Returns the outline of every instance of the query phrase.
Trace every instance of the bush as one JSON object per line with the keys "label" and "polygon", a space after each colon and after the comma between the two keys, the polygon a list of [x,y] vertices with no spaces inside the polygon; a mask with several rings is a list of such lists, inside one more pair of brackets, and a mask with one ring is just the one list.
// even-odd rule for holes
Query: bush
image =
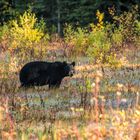
{"label": "bush", "polygon": [[46,54],[47,49],[44,43],[43,45],[42,42],[47,41],[48,37],[49,38],[48,34],[44,34],[45,24],[43,20],[42,20],[39,22],[37,22],[37,18],[36,18],[35,14],[31,13],[30,11],[26,11],[23,15],[19,17],[19,20],[15,20],[11,21],[10,36],[10,44],[9,48],[10,52],[11,52],[18,55],[19,58],[28,59],[35,58],[39,58],[41,54],[41,58],[44,53]]}
{"label": "bush", "polygon": [[4,25],[0,27],[0,51],[6,51],[8,47],[8,42],[9,38],[8,33],[9,35],[9,29],[8,25],[4,24]]}
{"label": "bush", "polygon": [[103,62],[103,63],[107,61],[107,60],[106,56],[110,55],[109,52],[111,48],[111,44],[109,40],[108,41],[106,33],[104,29],[100,30],[99,30],[95,32],[91,32],[89,35],[88,40],[88,44],[89,46],[86,53],[87,53],[87,57],[88,56],[93,59],[94,59],[96,63],[99,62]]}
{"label": "bush", "polygon": [[111,41],[110,39],[112,46],[112,48],[115,49],[119,50],[120,48],[121,46],[122,48],[123,42],[123,37],[122,30],[123,30],[122,26],[117,27],[119,28],[114,27],[114,29],[110,28],[114,31],[110,34],[111,38]]}
{"label": "bush", "polygon": [[77,29],[74,29],[71,25],[67,25],[64,31],[65,35],[64,39],[65,41],[65,42],[69,48],[68,49],[72,52],[71,54],[75,55],[73,56],[81,55],[85,55],[85,52],[87,48],[86,39],[87,41],[87,37],[88,33],[87,35],[87,30],[83,28],[78,27]]}
{"label": "bush", "polygon": [[74,30],[74,29],[72,26],[68,25],[65,29],[65,42],[69,45],[66,45],[72,48],[71,51],[73,52],[70,54],[81,55],[87,55],[93,62],[93,59],[95,63],[104,63],[108,62],[112,64],[110,58],[113,58],[113,63],[114,63],[116,58],[114,54],[116,53],[110,51],[113,51],[111,50],[113,45],[111,43],[113,42],[114,44],[121,45],[122,41],[122,36],[119,32],[120,29],[116,29],[114,33],[108,33],[108,29],[109,30],[113,27],[111,27],[107,25],[105,26],[103,22],[104,16],[104,14],[99,11],[97,11],[96,15],[98,21],[96,25],[92,23],[91,25],[90,23],[90,31],[89,31],[85,28],[80,28],[80,27]]}
{"label": "bush", "polygon": [[109,13],[112,15],[114,22],[118,27],[120,29],[121,26],[121,30],[119,30],[119,35],[120,33],[123,37],[123,40],[124,44],[130,43],[134,43],[136,41],[137,33],[136,35],[136,30],[137,20],[139,15],[138,10],[138,6],[136,5],[137,6],[133,6],[128,12],[124,12],[120,15],[115,16],[115,9],[111,9],[113,10]]}
{"label": "bush", "polygon": [[[90,24],[91,32],[89,32],[87,40],[87,44],[88,48],[86,52],[87,56],[89,56],[93,62],[93,59],[95,63],[107,63],[114,64],[114,63],[116,59],[116,57],[115,52],[112,52],[112,47],[111,40],[114,39],[113,36],[111,38],[111,33],[108,32],[108,30],[112,28],[112,27],[108,25],[110,24],[106,25],[103,23],[104,15],[103,13],[100,13],[100,11],[97,11],[96,15],[98,20],[98,22],[95,26],[95,24]],[[113,63],[112,63],[110,58],[112,58]],[[121,40],[117,40],[118,42]]]}
{"label": "bush", "polygon": [[137,20],[136,23],[135,31],[137,36],[135,41],[136,45],[136,46],[140,46],[140,21]]}
{"label": "bush", "polygon": [[76,55],[81,54],[79,55],[84,55],[87,48],[86,40],[87,38],[86,29],[78,28],[77,29],[74,35],[74,42],[75,48],[74,46],[74,51]]}

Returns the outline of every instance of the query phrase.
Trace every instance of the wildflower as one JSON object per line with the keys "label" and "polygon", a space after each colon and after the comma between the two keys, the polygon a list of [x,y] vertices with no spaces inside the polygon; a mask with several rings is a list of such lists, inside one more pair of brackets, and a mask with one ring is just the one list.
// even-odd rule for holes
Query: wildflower
{"label": "wildflower", "polygon": [[99,98],[103,101],[105,97],[103,96],[99,96]]}
{"label": "wildflower", "polygon": [[85,110],[83,108],[79,108],[79,111],[82,112]]}
{"label": "wildflower", "polygon": [[96,74],[98,77],[102,77],[103,76],[101,71],[97,71]]}
{"label": "wildflower", "polygon": [[95,99],[96,98],[91,98],[90,100],[90,104],[93,105],[94,105]]}
{"label": "wildflower", "polygon": [[123,84],[118,83],[117,86],[118,88],[122,88],[123,86]]}
{"label": "wildflower", "polygon": [[126,103],[127,101],[128,100],[124,98],[122,99],[121,100],[122,103]]}
{"label": "wildflower", "polygon": [[74,111],[74,107],[69,108],[73,111]]}
{"label": "wildflower", "polygon": [[91,87],[92,85],[93,89],[95,87],[95,83],[92,83]]}
{"label": "wildflower", "polygon": [[117,93],[117,96],[121,96],[121,92],[117,91],[116,95]]}
{"label": "wildflower", "polygon": [[136,92],[136,95],[139,96],[139,92]]}

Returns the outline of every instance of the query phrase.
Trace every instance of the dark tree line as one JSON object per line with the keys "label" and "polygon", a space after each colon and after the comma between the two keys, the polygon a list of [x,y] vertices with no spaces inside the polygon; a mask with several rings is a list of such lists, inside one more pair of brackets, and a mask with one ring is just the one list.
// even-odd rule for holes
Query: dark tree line
{"label": "dark tree line", "polygon": [[110,20],[109,14],[108,12],[108,8],[114,6],[116,10],[116,14],[120,14],[124,11],[128,11],[131,7],[132,5],[136,5],[140,6],[140,0],[0,0],[0,23],[2,24],[7,21],[11,19],[15,18],[26,10],[30,8],[36,14],[39,19],[43,17],[47,24],[52,30],[53,28],[51,27],[55,27],[57,32],[61,32],[64,24],[69,23],[75,25],[86,26],[90,23],[95,21],[96,18],[95,13],[96,15],[96,10],[99,9],[100,11],[105,13],[105,20]]}

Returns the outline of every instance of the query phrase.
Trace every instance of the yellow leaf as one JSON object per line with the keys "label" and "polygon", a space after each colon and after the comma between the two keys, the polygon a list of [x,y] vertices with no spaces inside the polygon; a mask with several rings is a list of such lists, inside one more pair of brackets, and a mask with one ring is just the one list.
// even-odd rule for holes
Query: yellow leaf
{"label": "yellow leaf", "polygon": [[47,140],[47,136],[44,134],[41,139],[42,140]]}

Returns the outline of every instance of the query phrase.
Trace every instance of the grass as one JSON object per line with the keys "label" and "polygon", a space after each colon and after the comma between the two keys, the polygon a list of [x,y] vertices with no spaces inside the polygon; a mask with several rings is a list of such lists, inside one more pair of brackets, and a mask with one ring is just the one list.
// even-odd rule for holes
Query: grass
{"label": "grass", "polygon": [[107,65],[94,65],[86,58],[77,58],[76,74],[71,78],[65,78],[62,83],[60,89],[48,91],[48,86],[31,88],[26,90],[18,88],[19,84],[17,73],[5,73],[0,80],[0,124],[1,134],[0,138],[4,140],[19,140],[17,139],[26,140],[67,140],[104,140],[102,139],[111,140],[119,140],[123,139],[128,140],[140,140],[140,87],[140,66],[137,58],[132,56],[132,53],[128,53],[127,57],[131,56],[132,60],[119,67],[113,68]]}

